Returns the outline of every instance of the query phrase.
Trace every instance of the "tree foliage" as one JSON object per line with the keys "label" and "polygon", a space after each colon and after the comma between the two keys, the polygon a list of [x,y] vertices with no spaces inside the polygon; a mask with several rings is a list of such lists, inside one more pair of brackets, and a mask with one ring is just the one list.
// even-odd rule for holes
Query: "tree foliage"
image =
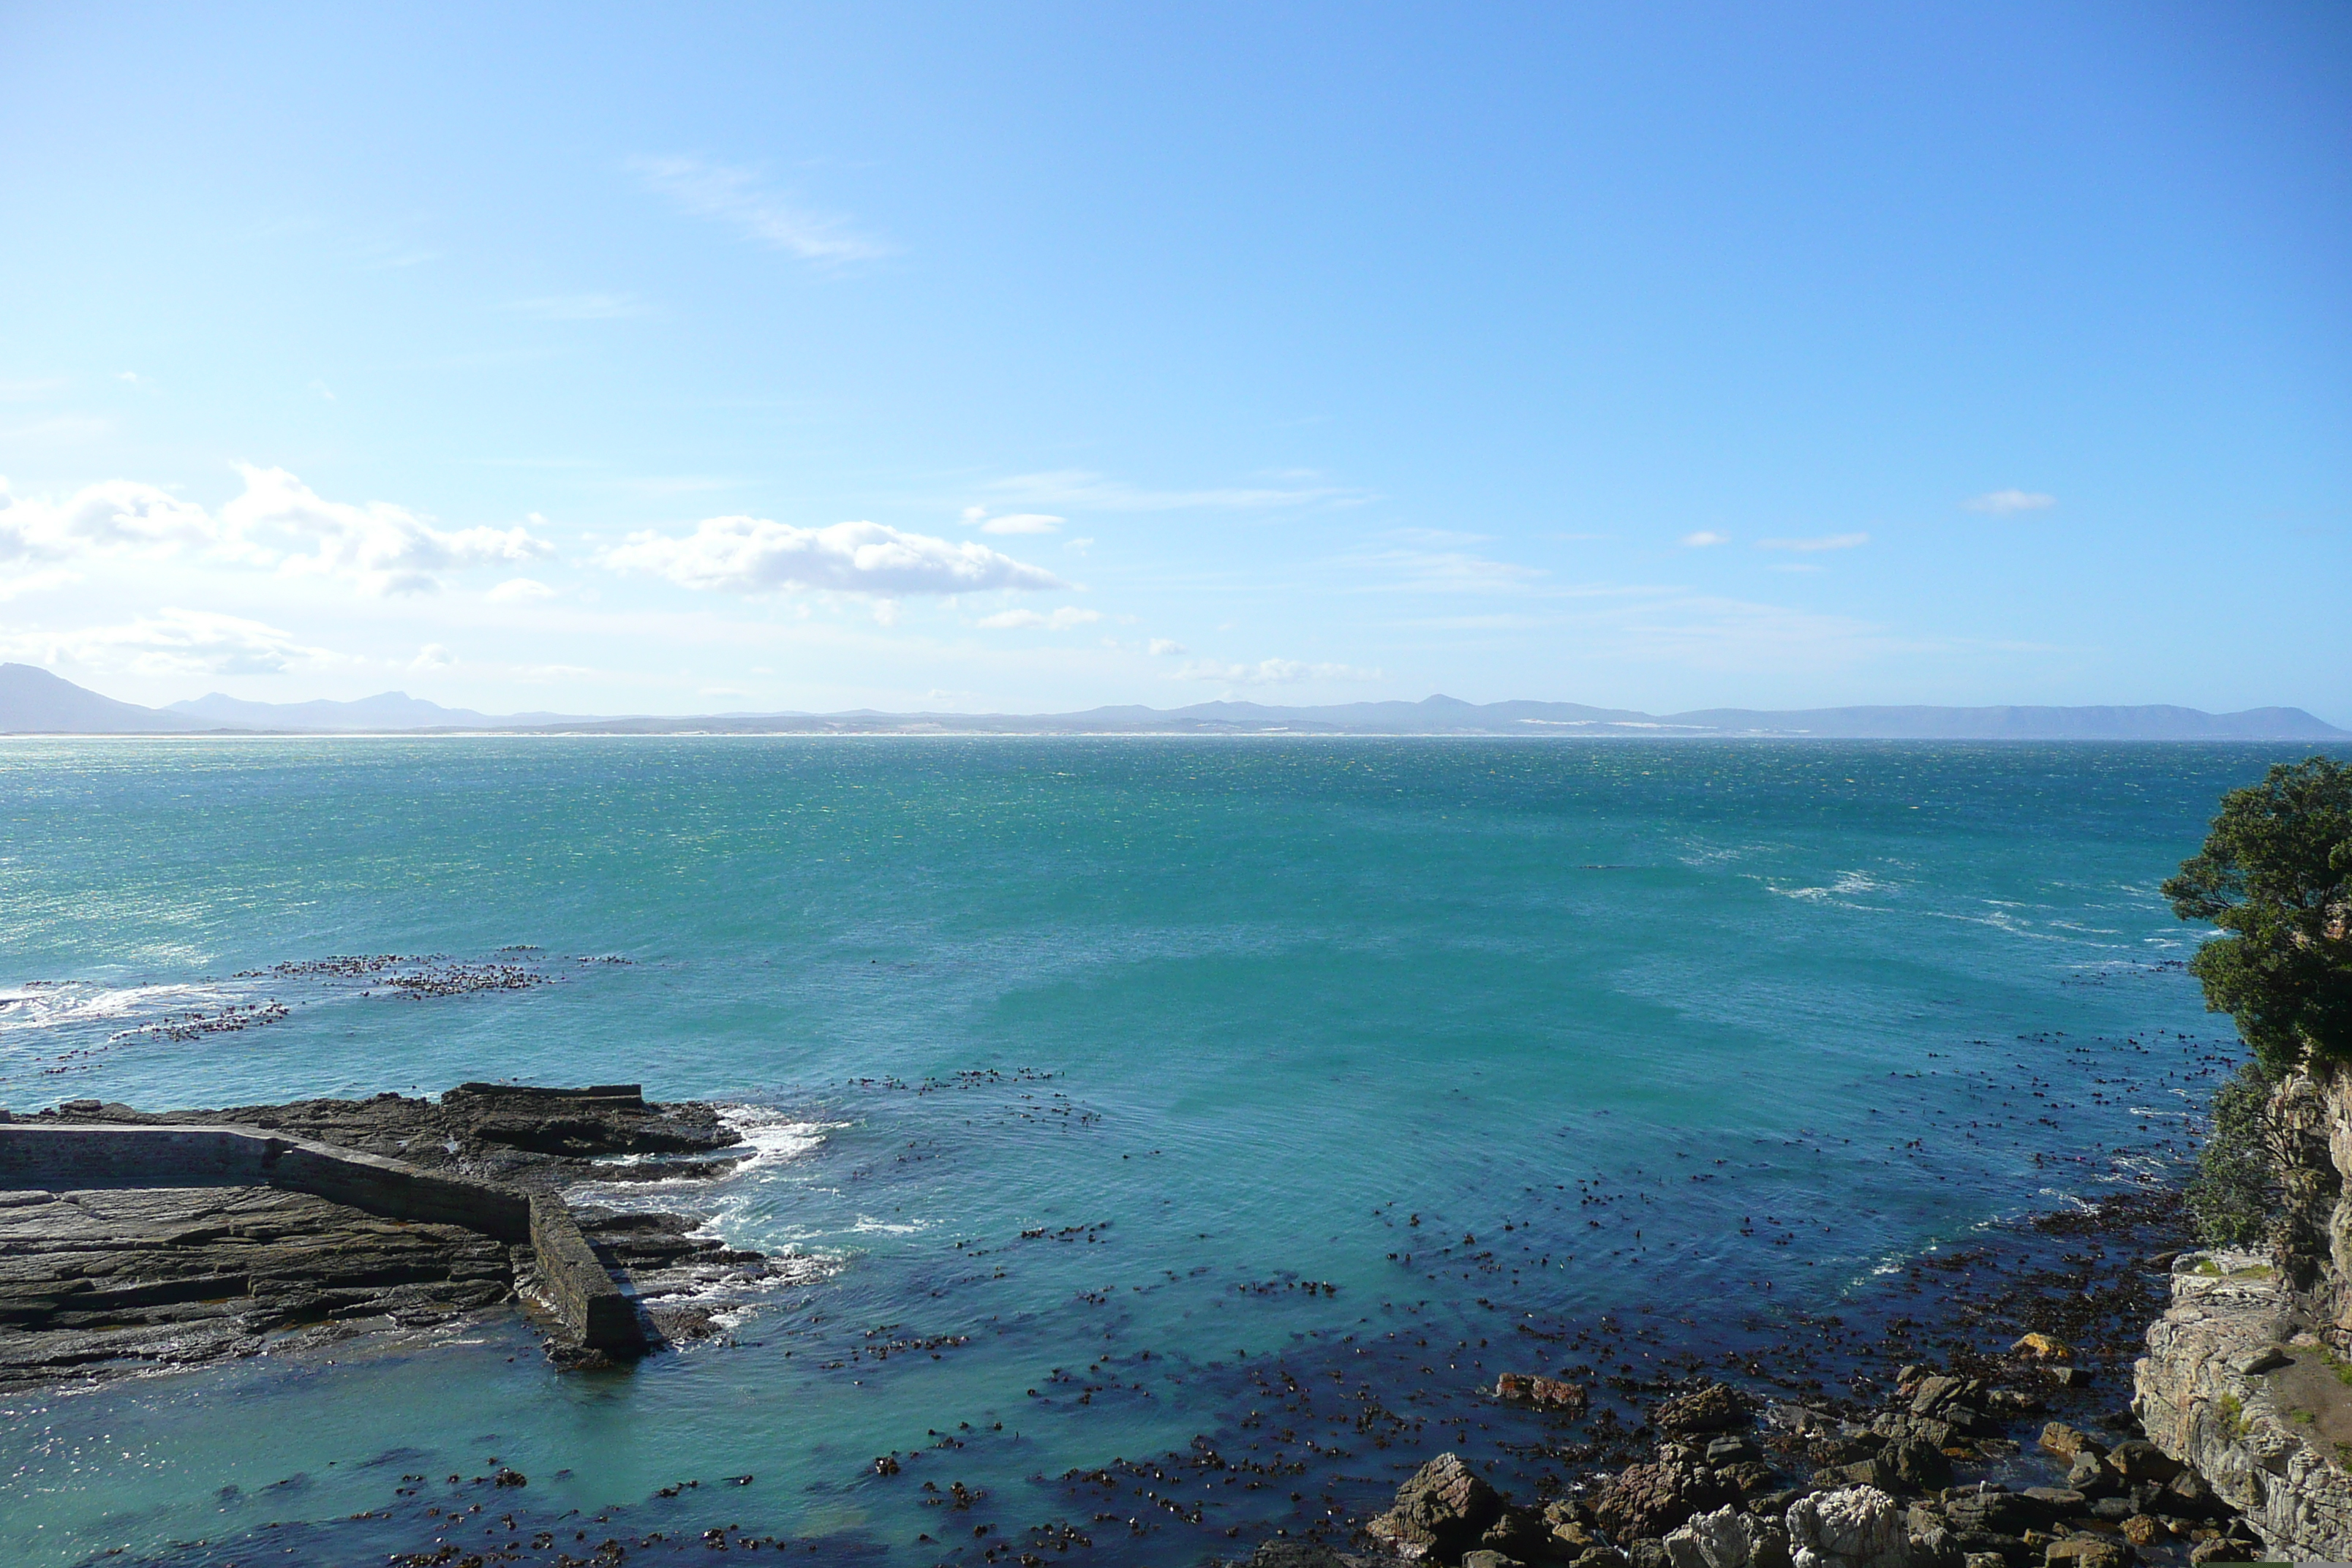
{"label": "tree foliage", "polygon": [[2306,1055],[2352,1060],[2352,769],[2322,755],[2273,766],[2263,782],[2227,793],[2203,847],[2161,889],[2181,919],[2209,921],[2226,933],[2205,943],[2189,967],[2203,985],[2209,1009],[2230,1014],[2267,1077],[2281,1077]]}
{"label": "tree foliage", "polygon": [[2269,1219],[2279,1208],[2278,1183],[2264,1135],[2264,1110],[2273,1085],[2257,1062],[2243,1064],[2232,1079],[2217,1090],[2211,1105],[2212,1124],[2198,1153],[2197,1168],[2187,1185],[2186,1199],[2200,1237],[2210,1247],[2250,1246],[2263,1238]]}

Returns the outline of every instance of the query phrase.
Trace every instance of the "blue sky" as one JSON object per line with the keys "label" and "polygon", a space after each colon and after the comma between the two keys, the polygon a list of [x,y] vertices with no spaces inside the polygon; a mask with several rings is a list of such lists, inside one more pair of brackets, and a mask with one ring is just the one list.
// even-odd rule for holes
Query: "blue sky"
{"label": "blue sky", "polygon": [[2352,725],[2352,13],[2338,5],[860,5],[819,7],[0,6],[0,652],[128,699],[352,697],[391,688],[488,710],[1057,710],[1110,702],[1536,697],[1652,709],[1895,701],[2291,703]]}

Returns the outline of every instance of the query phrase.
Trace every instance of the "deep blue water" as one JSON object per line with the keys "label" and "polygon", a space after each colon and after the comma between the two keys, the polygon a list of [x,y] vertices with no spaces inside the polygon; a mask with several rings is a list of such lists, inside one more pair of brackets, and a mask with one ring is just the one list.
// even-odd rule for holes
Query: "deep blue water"
{"label": "deep blue water", "polygon": [[[0,1100],[20,1113],[79,1096],[158,1108],[443,1088],[467,1079],[645,1082],[649,1095],[739,1103],[772,1153],[742,1178],[682,1196],[735,1241],[806,1259],[799,1281],[745,1305],[732,1342],[655,1358],[627,1375],[559,1376],[506,1321],[433,1346],[361,1346],[15,1401],[0,1427],[0,1559],[57,1563],[382,1508],[400,1473],[478,1472],[491,1453],[530,1474],[534,1510],[638,1506],[666,1484],[751,1472],[717,1521],[861,1543],[894,1563],[975,1559],[966,1519],[1077,1520],[1122,1561],[1192,1563],[1209,1543],[1354,1510],[1475,1417],[1510,1426],[1471,1396],[1501,1366],[1546,1371],[1543,1333],[1653,1307],[1692,1345],[1745,1313],[1831,1308],[1890,1266],[2007,1216],[2096,1192],[2172,1154],[2228,1037],[2179,966],[2196,942],[2156,895],[2227,789],[2294,752],[2261,746],[618,738],[6,742],[0,751]],[[1193,1488],[1202,1519],[1091,1520],[1052,1477],[1202,1440],[1302,1466],[1278,1484]],[[1419,1425],[1391,1447],[1307,1448],[1254,1409],[1253,1367],[1309,1365]],[[518,945],[556,984],[421,1001],[328,978],[237,974],[349,952],[488,959]],[[267,1027],[175,1040],[142,1024],[274,998],[289,1015]],[[922,1506],[952,1478],[990,1494],[971,1514]],[[966,1343],[877,1360],[872,1346],[937,1335]],[[874,1474],[876,1455],[930,1449],[897,1478]]]}

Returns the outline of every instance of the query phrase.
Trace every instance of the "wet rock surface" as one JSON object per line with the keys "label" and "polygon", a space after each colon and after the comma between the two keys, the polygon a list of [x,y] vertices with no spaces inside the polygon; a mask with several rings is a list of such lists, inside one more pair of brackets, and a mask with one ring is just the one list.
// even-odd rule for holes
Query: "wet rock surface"
{"label": "wet rock surface", "polygon": [[[0,1392],[56,1382],[203,1364],[389,1331],[429,1335],[509,1304],[542,1317],[546,1300],[532,1251],[457,1226],[390,1220],[318,1196],[263,1185],[0,1190]],[[727,1173],[740,1139],[709,1105],[646,1103],[634,1086],[581,1092],[467,1084],[436,1100],[394,1096],[155,1113],[83,1101],[28,1121],[72,1124],[254,1126],[539,1193],[653,1173],[668,1181]],[[597,1258],[629,1294],[652,1346],[711,1336],[720,1331],[709,1298],[729,1289],[753,1289],[774,1271],[770,1260],[698,1234],[690,1216],[583,1205],[573,1215]],[[548,1351],[562,1364],[591,1367],[610,1363],[549,1333]]]}

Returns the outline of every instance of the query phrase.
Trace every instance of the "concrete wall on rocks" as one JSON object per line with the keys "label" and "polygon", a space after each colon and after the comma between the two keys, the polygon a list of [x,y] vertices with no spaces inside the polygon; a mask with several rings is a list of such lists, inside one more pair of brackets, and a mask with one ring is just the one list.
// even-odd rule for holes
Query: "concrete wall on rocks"
{"label": "concrete wall on rocks", "polygon": [[21,1121],[0,1124],[0,1186],[63,1189],[111,1186],[269,1185],[324,1197],[383,1217],[464,1226],[512,1244],[530,1240],[530,1220],[527,1198],[508,1187],[430,1172],[391,1159],[257,1129],[212,1126],[119,1126],[47,1125]]}
{"label": "concrete wall on rocks", "polygon": [[463,1226],[509,1244],[531,1244],[546,1291],[562,1323],[580,1343],[618,1357],[641,1354],[646,1347],[634,1302],[615,1285],[562,1198],[426,1171],[392,1159],[256,1129],[213,1126],[122,1126],[49,1125],[13,1120],[0,1124],[0,1188],[69,1190],[106,1187],[267,1185],[316,1195],[389,1219]]}
{"label": "concrete wall on rocks", "polygon": [[581,1343],[615,1357],[642,1354],[646,1347],[634,1302],[613,1281],[562,1198],[541,1194],[530,1199],[530,1232],[541,1279],[558,1315]]}

